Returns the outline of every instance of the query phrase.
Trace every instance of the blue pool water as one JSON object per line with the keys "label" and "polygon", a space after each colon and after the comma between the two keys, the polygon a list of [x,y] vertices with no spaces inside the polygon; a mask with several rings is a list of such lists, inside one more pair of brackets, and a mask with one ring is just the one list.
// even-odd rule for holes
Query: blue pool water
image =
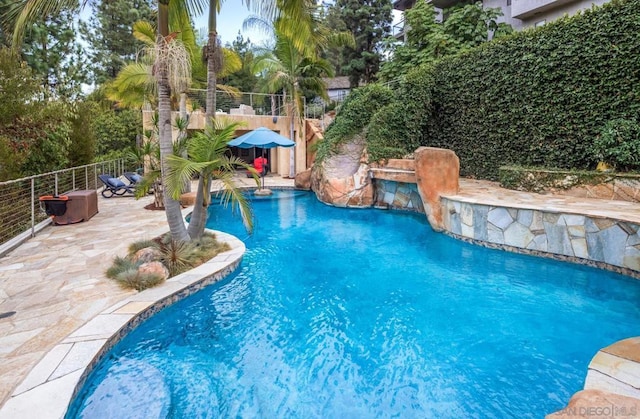
{"label": "blue pool water", "polygon": [[246,241],[247,252],[239,270],[232,276],[160,312],[132,332],[108,354],[91,375],[68,412],[68,417],[276,418],[471,417],[539,417],[563,407],[571,395],[582,388],[588,364],[598,350],[618,340],[640,334],[640,282],[622,276],[577,265],[492,250],[468,244],[431,231],[424,215],[389,211],[336,209],[319,203],[311,193],[282,191],[272,198],[252,202],[257,224],[254,236],[247,237],[238,218],[217,205],[212,205],[209,227],[233,233]]}

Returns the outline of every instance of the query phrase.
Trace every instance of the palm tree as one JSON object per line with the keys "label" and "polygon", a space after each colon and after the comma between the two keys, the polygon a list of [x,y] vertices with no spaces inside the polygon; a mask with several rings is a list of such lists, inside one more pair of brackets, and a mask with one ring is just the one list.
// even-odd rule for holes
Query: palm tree
{"label": "palm tree", "polygon": [[[189,225],[188,232],[191,239],[196,239],[202,236],[205,228],[208,208],[211,200],[210,190],[212,179],[216,179],[222,183],[222,201],[226,204],[230,202],[238,207],[246,228],[250,233],[253,228],[253,221],[248,201],[235,184],[233,178],[235,167],[239,165],[250,171],[251,167],[236,157],[230,157],[226,155],[228,141],[232,140],[236,130],[241,126],[237,123],[231,123],[214,120],[212,124],[207,126],[204,132],[197,133],[189,142],[187,146],[188,159],[177,155],[167,157],[168,169],[166,179],[166,193],[172,195],[176,200],[180,197],[182,186],[195,175],[199,176],[196,200]],[[258,176],[254,175],[255,182],[259,184]]]}
{"label": "palm tree", "polygon": [[[264,92],[273,93],[282,91],[291,116],[291,125],[290,130],[291,140],[295,142],[294,123],[296,119],[302,120],[304,116],[304,97],[302,90],[306,89],[326,98],[326,87],[322,79],[323,76],[333,76],[332,67],[328,61],[309,54],[307,48],[301,49],[296,46],[295,40],[285,33],[278,31],[276,26],[276,45],[272,52],[261,55],[256,61],[256,70],[266,72],[266,77],[263,87]],[[289,177],[295,177],[295,153],[290,152],[290,168]]]}
{"label": "palm tree", "polygon": [[[169,69],[167,57],[170,53],[172,37],[169,31],[170,2],[175,2],[188,10],[191,16],[200,15],[205,6],[209,6],[209,39],[207,53],[213,58],[217,45],[217,23],[216,18],[222,0],[158,0],[158,34],[156,41],[158,58],[155,64],[155,74],[157,82],[159,126],[158,125],[162,175],[164,180],[166,176],[167,159],[172,153],[171,118],[171,86],[169,82]],[[77,0],[16,0],[1,17],[0,22],[13,28],[13,48],[19,48],[26,26],[38,18],[53,15],[65,9],[75,9],[86,5],[88,0],[82,0],[79,5]],[[179,242],[189,241],[189,235],[182,219],[180,205],[173,194],[164,194],[165,210],[172,239]],[[298,16],[298,21],[304,23],[305,6],[312,3],[312,0],[261,0],[254,3],[258,7],[262,7],[265,12],[275,16],[276,6],[289,16]],[[208,85],[208,96],[212,95],[213,99],[207,103],[207,112],[215,113],[215,60],[208,64],[213,70]]]}

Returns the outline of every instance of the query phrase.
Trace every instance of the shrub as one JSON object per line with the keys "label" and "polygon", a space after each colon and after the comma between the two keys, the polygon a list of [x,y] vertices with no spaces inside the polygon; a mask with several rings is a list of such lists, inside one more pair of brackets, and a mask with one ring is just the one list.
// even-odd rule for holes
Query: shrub
{"label": "shrub", "polygon": [[167,242],[163,242],[160,246],[160,250],[162,253],[162,261],[169,271],[171,277],[179,274],[192,268],[190,263],[189,256],[193,251],[195,244],[188,242],[180,242],[173,240],[168,240]]}
{"label": "shrub", "polygon": [[121,272],[114,278],[123,288],[128,288],[140,291],[158,285],[164,281],[164,277],[161,275],[153,273],[140,273],[137,268],[133,269],[128,269]]}
{"label": "shrub", "polygon": [[113,262],[111,267],[106,271],[106,276],[112,279],[116,279],[119,274],[125,271],[133,269],[137,270],[138,264],[134,263],[128,258],[116,257]]}
{"label": "shrub", "polygon": [[324,140],[319,143],[316,160],[320,162],[325,158],[337,151],[339,145],[349,141],[356,135],[361,134],[369,123],[375,111],[376,110],[392,102],[393,98],[393,93],[389,88],[375,84],[371,84],[364,87],[356,89],[349,94],[337,112],[335,120],[326,130]]}
{"label": "shrub", "polygon": [[391,158],[401,158],[415,149],[411,144],[411,134],[407,124],[407,109],[400,102],[396,102],[383,107],[373,115],[371,122],[367,131],[366,140],[368,154],[370,162],[378,161]]}
{"label": "shrub", "polygon": [[135,242],[130,245],[129,244],[128,250],[129,254],[133,255],[134,254],[138,251],[144,248],[152,247],[159,248],[159,246],[157,242],[152,240],[143,240],[141,241]]}
{"label": "shrub", "polygon": [[97,144],[97,155],[102,156],[106,155],[112,151],[124,151],[136,145],[136,140],[137,136],[142,134],[142,121],[140,112],[127,109],[117,110],[107,109],[98,114],[93,122],[95,129],[95,133]]}
{"label": "shrub", "polygon": [[423,143],[425,134],[428,130],[429,118],[432,112],[431,94],[434,82],[432,66],[424,66],[408,73],[402,80],[397,90],[398,99],[389,105],[381,108],[374,114],[368,127],[366,136],[368,153],[370,161],[375,161],[392,158],[400,158],[411,153]]}
{"label": "shrub", "polygon": [[611,120],[606,123],[593,143],[591,150],[593,154],[598,160],[606,163],[619,170],[635,170],[640,169],[640,125],[636,120],[620,118]]}
{"label": "shrub", "polygon": [[151,247],[159,249],[162,255],[160,262],[168,269],[170,277],[174,276],[193,268],[215,257],[218,253],[230,250],[229,244],[218,242],[213,234],[205,233],[200,239],[185,243],[177,242],[171,239],[170,233],[151,240],[145,240],[133,243],[129,247],[127,257],[116,257],[111,266],[106,272],[106,276],[118,282],[122,287],[135,289],[139,291],[157,285],[163,281],[163,277],[159,275],[140,271],[141,262],[134,262],[133,257],[139,250]]}

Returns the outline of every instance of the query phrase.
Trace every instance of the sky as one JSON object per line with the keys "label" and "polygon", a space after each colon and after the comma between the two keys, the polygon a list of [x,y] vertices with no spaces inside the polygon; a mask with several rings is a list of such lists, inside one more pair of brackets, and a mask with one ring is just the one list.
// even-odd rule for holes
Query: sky
{"label": "sky", "polygon": [[[270,37],[256,30],[242,30],[243,21],[252,14],[248,9],[246,5],[242,5],[238,0],[230,0],[223,2],[219,16],[218,14],[217,28],[222,44],[232,43],[236,38],[239,30],[245,39],[249,38],[253,44],[260,44]],[[205,14],[194,19],[194,25],[196,30],[207,29],[208,25],[208,16],[206,12]]]}

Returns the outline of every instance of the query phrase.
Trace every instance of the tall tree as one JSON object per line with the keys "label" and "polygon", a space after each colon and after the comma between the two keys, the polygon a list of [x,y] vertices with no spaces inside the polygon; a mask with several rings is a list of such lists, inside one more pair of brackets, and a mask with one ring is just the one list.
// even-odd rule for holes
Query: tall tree
{"label": "tall tree", "polygon": [[[347,24],[343,21],[341,16],[342,10],[336,7],[331,7],[334,5],[328,5],[320,10],[322,13],[320,17],[327,27],[334,32],[341,32],[348,31]],[[344,65],[345,65],[342,52],[344,48],[343,44],[342,45],[331,46],[325,51],[323,55],[331,64],[334,70],[335,76],[343,76],[347,75],[343,71]]]}
{"label": "tall tree", "polygon": [[238,31],[238,35],[231,45],[227,44],[226,47],[231,49],[240,58],[241,68],[237,71],[227,75],[222,81],[226,85],[234,87],[243,92],[252,92],[257,84],[258,78],[254,72],[253,67],[255,56],[250,39],[245,40],[243,36]]}
{"label": "tall tree", "polygon": [[352,87],[357,87],[361,81],[367,83],[375,80],[382,58],[382,41],[390,34],[392,19],[392,4],[387,0],[337,0],[334,5],[346,27],[351,31],[355,39],[355,47],[344,47],[342,54],[344,63],[342,69],[343,74],[348,75]]}
{"label": "tall tree", "polygon": [[[248,165],[238,158],[226,156],[227,142],[233,139],[236,130],[240,128],[239,123],[216,120],[202,132],[196,134],[187,145],[188,159],[174,154],[168,158],[169,167],[167,181],[167,193],[172,194],[174,198],[179,199],[182,186],[185,182],[189,182],[196,174],[199,178],[196,201],[188,228],[189,236],[193,239],[200,238],[204,232],[207,217],[208,207],[211,201],[210,185],[214,178],[219,181],[222,186],[222,201],[226,203],[230,201],[237,205],[248,232],[252,230],[253,224],[249,203],[234,181],[233,177],[238,166],[250,169]],[[259,178],[254,176],[257,184]]]}
{"label": "tall tree", "polygon": [[81,85],[87,82],[88,76],[82,50],[76,39],[76,34],[73,26],[74,12],[65,9],[55,16],[38,20],[27,29],[22,54],[25,60],[33,70],[35,75],[40,77],[45,97],[50,97],[66,99],[74,99],[81,94]]}
{"label": "tall tree", "polygon": [[[256,59],[256,70],[264,72],[265,76],[263,88],[264,92],[273,93],[282,91],[283,95],[288,103],[291,117],[291,139],[295,142],[294,127],[295,119],[303,117],[304,99],[303,91],[307,90],[326,98],[326,87],[322,79],[323,76],[332,76],[333,74],[330,64],[315,54],[310,54],[308,48],[298,48],[294,39],[289,35],[278,30],[282,25],[276,25],[276,43],[273,51],[262,55]],[[290,169],[289,177],[295,177],[295,170],[294,151],[290,151]],[[288,19],[283,17],[280,21]]]}
{"label": "tall tree", "polygon": [[88,22],[80,22],[80,32],[91,47],[88,51],[92,64],[92,79],[97,84],[102,84],[108,80],[114,79],[127,62],[134,61],[143,44],[131,36],[131,29],[134,23],[140,20],[155,21],[155,13],[153,9],[151,0],[102,0],[92,4],[92,15]]}

